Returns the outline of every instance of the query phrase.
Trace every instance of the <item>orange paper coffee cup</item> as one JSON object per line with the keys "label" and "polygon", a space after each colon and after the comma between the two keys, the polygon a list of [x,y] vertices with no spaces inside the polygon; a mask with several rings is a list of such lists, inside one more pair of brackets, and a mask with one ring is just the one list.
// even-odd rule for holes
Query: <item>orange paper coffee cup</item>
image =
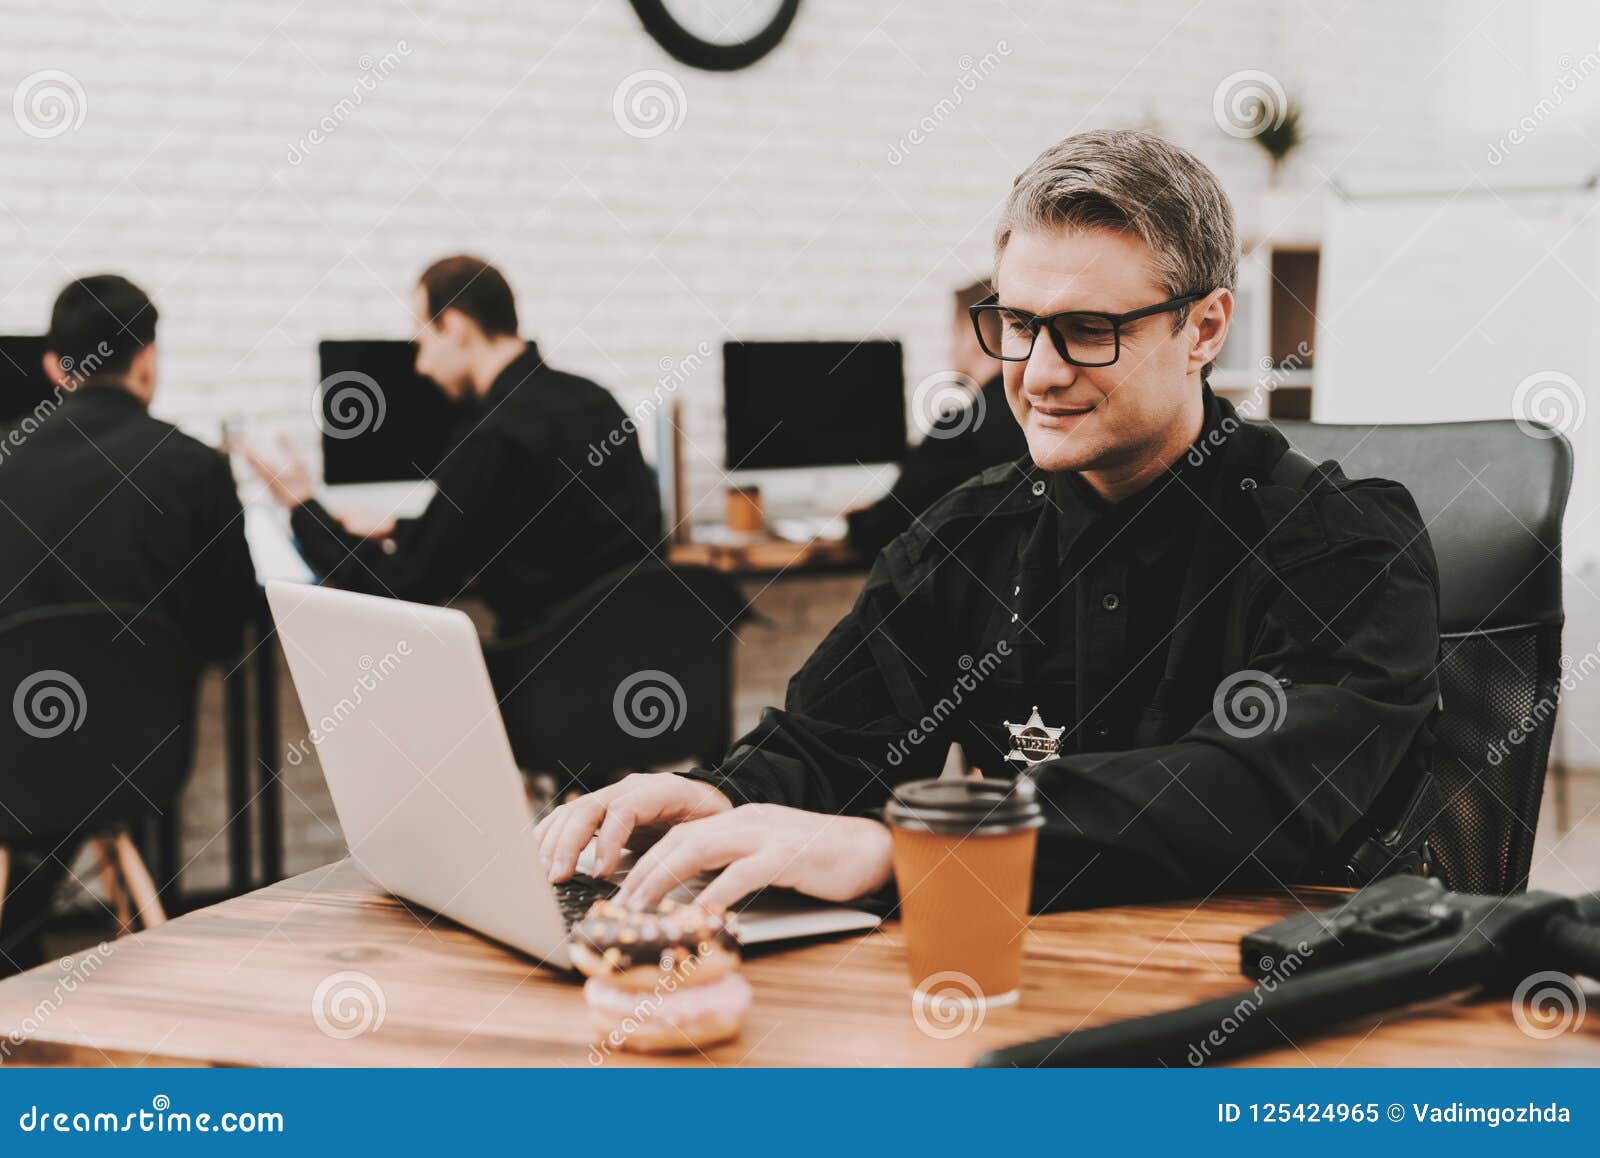
{"label": "orange paper coffee cup", "polygon": [[1019,992],[1022,956],[1038,831],[1044,820],[1031,780],[946,779],[914,781],[897,787],[884,813],[892,834],[894,863],[913,999],[995,1006],[1015,1001]]}

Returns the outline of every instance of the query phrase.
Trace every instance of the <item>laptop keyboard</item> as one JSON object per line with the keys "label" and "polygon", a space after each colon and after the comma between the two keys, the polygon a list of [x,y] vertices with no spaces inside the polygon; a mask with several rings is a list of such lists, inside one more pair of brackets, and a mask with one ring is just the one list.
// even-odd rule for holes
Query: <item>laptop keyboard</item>
{"label": "laptop keyboard", "polygon": [[581,873],[575,873],[571,879],[554,886],[564,921],[569,928],[585,916],[596,900],[607,898],[615,894],[619,885],[611,882],[593,878]]}

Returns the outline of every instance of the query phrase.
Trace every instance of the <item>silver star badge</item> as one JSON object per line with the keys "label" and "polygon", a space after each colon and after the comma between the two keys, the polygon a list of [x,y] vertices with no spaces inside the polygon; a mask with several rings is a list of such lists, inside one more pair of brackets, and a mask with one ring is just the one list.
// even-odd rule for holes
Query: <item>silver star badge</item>
{"label": "silver star badge", "polygon": [[1034,766],[1059,755],[1061,744],[1060,738],[1066,728],[1047,726],[1040,716],[1038,708],[1034,705],[1029,719],[1025,723],[1017,724],[1005,720],[1005,725],[1009,732],[1011,749],[1006,758],[1007,762],[1017,764],[1019,773],[1025,772]]}

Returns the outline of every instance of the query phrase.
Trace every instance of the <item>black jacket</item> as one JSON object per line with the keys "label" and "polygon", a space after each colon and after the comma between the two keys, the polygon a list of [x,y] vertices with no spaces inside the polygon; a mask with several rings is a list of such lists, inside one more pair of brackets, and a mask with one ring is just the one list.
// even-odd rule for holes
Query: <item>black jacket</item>
{"label": "black jacket", "polygon": [[174,621],[200,656],[219,659],[239,649],[241,628],[259,598],[234,480],[227,457],[150,415],[140,399],[115,384],[89,384],[17,421],[0,441],[0,615],[68,603],[131,604]]}
{"label": "black jacket", "polygon": [[847,515],[848,541],[863,557],[873,557],[894,537],[910,528],[915,517],[952,489],[986,469],[1014,461],[1027,452],[1026,441],[1006,398],[1002,376],[997,375],[961,410],[942,416],[922,442],[909,451],[893,489],[876,503]]}
{"label": "black jacket", "polygon": [[1273,481],[1287,442],[1274,428],[1245,424],[1208,390],[1206,428],[1190,452],[1139,496],[1108,508],[1074,474],[1045,475],[1027,459],[985,472],[943,499],[880,555],[854,608],[791,681],[785,711],[769,710],[718,769],[693,771],[741,801],[769,801],[826,812],[874,815],[895,782],[936,775],[953,740],[991,775],[1009,775],[1006,722],[1022,723],[1036,704],[1046,724],[1066,727],[1060,756],[1036,770],[1047,813],[1036,870],[1035,909],[1318,879],[1341,862],[1378,794],[1395,776],[1414,777],[1423,759],[1438,698],[1437,571],[1422,519],[1404,486],[1379,479],[1350,480],[1328,462],[1297,488]]}
{"label": "black jacket", "polygon": [[390,552],[378,543],[350,537],[318,501],[305,502],[292,513],[292,527],[308,562],[326,581],[342,587],[414,601],[440,603],[459,597],[471,581],[496,616],[499,636],[512,635],[542,618],[548,609],[613,569],[653,557],[662,541],[660,503],[652,473],[641,456],[632,422],[609,392],[592,381],[548,368],[531,343],[525,353],[507,366],[455,434],[432,477],[439,491],[419,519],[399,526]]}

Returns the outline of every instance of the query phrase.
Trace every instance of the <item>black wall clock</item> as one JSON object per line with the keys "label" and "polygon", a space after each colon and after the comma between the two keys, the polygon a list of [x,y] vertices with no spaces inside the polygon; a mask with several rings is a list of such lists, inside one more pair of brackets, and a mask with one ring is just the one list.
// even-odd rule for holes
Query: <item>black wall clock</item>
{"label": "black wall clock", "polygon": [[648,32],[677,60],[700,69],[723,71],[747,67],[771,51],[785,35],[796,14],[800,0],[630,0]]}

